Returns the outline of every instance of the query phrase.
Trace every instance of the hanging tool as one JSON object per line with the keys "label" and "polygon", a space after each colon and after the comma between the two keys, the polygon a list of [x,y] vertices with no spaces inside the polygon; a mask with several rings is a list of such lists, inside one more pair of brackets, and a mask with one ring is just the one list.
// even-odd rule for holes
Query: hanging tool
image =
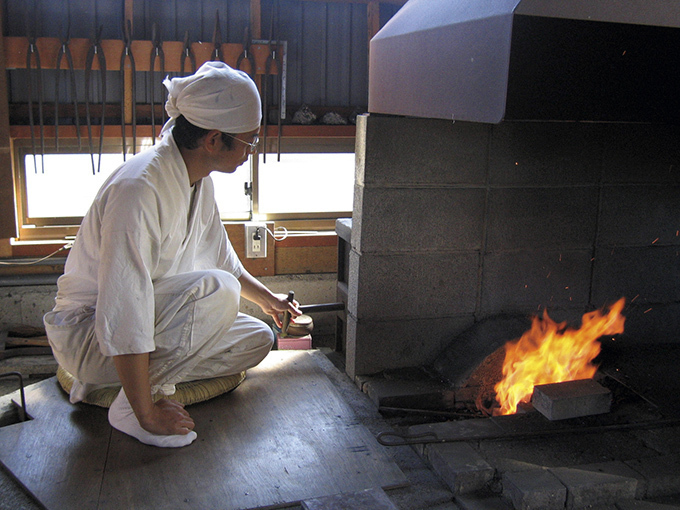
{"label": "hanging tool", "polygon": [[[101,43],[101,35],[104,25],[100,25],[96,32],[95,37],[88,51],[86,59],[85,78],[86,102],[86,116],[88,131],[88,136],[90,152],[93,170],[93,175],[100,171],[103,146],[105,120],[106,102],[106,62],[104,52]],[[98,155],[98,165],[95,166],[93,145],[92,138],[92,125],[90,111],[90,104],[89,97],[92,67],[95,56],[98,60],[100,75],[102,105],[100,121],[100,131]]]}
{"label": "hanging tool", "polygon": [[214,50],[210,61],[224,61],[223,57],[222,48],[222,39],[220,23],[219,14],[219,10],[217,10],[216,13],[215,25],[213,33],[213,40]]}
{"label": "hanging tool", "polygon": [[74,110],[73,114],[75,122],[79,151],[82,146],[78,108],[75,70],[72,55],[70,48],[70,13],[69,15],[69,21],[67,26],[66,35],[61,41],[62,43],[57,56],[56,67],[55,87],[56,91],[55,96],[55,148],[59,152],[59,139],[58,135],[59,129],[59,96],[61,68],[62,57],[66,59],[67,66],[67,70],[70,80],[70,93]]}
{"label": "hanging tool", "polygon": [[196,70],[196,61],[195,56],[192,50],[189,35],[189,31],[185,31],[183,49],[180,66],[180,75],[185,77],[185,62],[187,58],[190,60],[192,71],[192,75]]}
{"label": "hanging tool", "polygon": [[[26,59],[26,66],[28,73],[28,85],[27,89],[28,97],[28,113],[35,172],[37,173],[37,161],[34,128],[33,101],[33,74],[37,74],[39,129],[40,137],[41,157],[42,173],[44,173],[44,155],[45,151],[44,136],[43,101],[42,72],[39,52],[36,41],[35,30],[27,24],[28,42],[28,49]],[[35,67],[31,64],[35,60]]]}
{"label": "hanging tool", "polygon": [[265,73],[263,85],[263,115],[264,119],[263,130],[263,162],[266,163],[267,145],[268,104],[269,77],[272,70],[272,65],[276,64],[277,76],[281,71],[281,63],[280,56],[278,52],[278,41],[274,40],[274,19],[278,25],[279,5],[277,0],[276,5],[272,4],[272,10],[270,19],[269,38],[269,53],[265,65]]}
{"label": "hanging tool", "polygon": [[256,66],[254,57],[252,51],[250,51],[251,47],[252,40],[250,36],[250,28],[251,27],[247,26],[244,31],[243,49],[240,55],[238,56],[236,64],[236,69],[242,70],[241,66],[244,59],[248,61],[250,65],[250,72],[246,71],[249,76],[255,81],[256,70]]}
{"label": "hanging tool", "polygon": [[270,54],[277,65],[277,74],[276,83],[278,86],[278,101],[279,110],[277,118],[277,161],[280,161],[281,151],[282,125],[282,120],[286,115],[286,106],[285,101],[286,87],[285,83],[286,77],[286,67],[285,54],[282,55],[278,53],[278,47],[280,43],[279,39],[274,39],[274,29],[278,37],[280,18],[280,9],[279,0],[276,0],[275,10],[276,14],[276,23],[273,22],[273,14],[272,17],[272,26],[270,30]]}
{"label": "hanging tool", "polygon": [[[165,60],[161,37],[156,23],[154,22],[152,26],[152,36],[153,46],[150,58],[150,83],[151,89],[150,93],[151,113],[153,143],[154,145],[156,140],[155,117],[155,100],[154,96],[155,88],[155,62],[157,57],[160,62],[160,71],[162,78],[165,73]],[[162,116],[163,124],[165,121],[165,115],[164,102],[162,99],[161,104],[163,112]]]}
{"label": "hanging tool", "polygon": [[122,147],[123,159],[125,162],[127,149],[126,144],[126,126],[125,109],[126,98],[125,67],[126,61],[129,61],[131,78],[132,81],[131,86],[132,116],[131,120],[132,128],[132,152],[136,155],[136,67],[131,45],[132,43],[132,27],[131,20],[127,19],[123,29],[124,48],[121,54],[120,63],[121,103],[121,115]]}

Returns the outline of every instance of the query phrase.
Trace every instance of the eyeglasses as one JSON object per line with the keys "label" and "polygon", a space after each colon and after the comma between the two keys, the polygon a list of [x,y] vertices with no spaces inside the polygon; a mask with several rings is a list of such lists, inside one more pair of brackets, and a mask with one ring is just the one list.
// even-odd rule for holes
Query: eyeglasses
{"label": "eyeglasses", "polygon": [[254,154],[258,152],[259,141],[259,137],[256,135],[253,142],[248,142],[230,134],[226,133],[222,133],[222,135],[231,138],[240,142],[248,146],[248,151],[250,154]]}

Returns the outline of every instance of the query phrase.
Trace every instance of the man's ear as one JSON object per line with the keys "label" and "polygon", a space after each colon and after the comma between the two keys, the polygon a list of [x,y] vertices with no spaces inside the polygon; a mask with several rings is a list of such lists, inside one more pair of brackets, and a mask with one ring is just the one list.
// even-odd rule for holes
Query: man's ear
{"label": "man's ear", "polygon": [[218,130],[210,130],[205,136],[203,140],[203,146],[208,152],[212,153],[218,151],[221,147],[222,143],[221,138],[221,132]]}

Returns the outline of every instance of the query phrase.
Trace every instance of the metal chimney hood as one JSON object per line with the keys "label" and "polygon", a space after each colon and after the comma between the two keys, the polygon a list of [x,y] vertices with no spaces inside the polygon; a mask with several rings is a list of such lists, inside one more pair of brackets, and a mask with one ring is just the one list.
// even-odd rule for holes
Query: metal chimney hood
{"label": "metal chimney hood", "polygon": [[680,3],[666,0],[409,0],[371,41],[369,67],[369,112],[416,117],[494,123],[504,120],[546,120],[663,122],[678,123],[680,116]]}

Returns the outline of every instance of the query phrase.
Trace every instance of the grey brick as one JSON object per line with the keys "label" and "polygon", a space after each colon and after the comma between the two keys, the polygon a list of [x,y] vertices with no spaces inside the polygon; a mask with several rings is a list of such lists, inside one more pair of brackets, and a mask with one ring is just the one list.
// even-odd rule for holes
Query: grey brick
{"label": "grey brick", "polygon": [[349,493],[345,493],[316,498],[302,501],[302,510],[364,510],[368,509],[375,510],[397,510],[397,508],[390,500],[384,491],[380,488],[373,488],[365,490]]}
{"label": "grey brick", "polygon": [[[489,126],[483,124],[416,119],[409,119],[369,116],[360,120],[366,124],[366,133],[358,136],[356,146],[357,158],[357,182],[369,186],[385,184],[393,185],[398,184],[483,184],[486,179]],[[357,134],[362,131],[358,125]]]}
{"label": "grey brick", "polygon": [[[361,320],[374,318],[403,320],[412,318],[437,317],[470,314],[474,312],[476,304],[479,257],[478,253],[443,253],[421,254],[416,257],[402,254],[394,255],[365,254],[360,256],[352,251],[350,259],[348,310]],[[438,267],[441,271],[432,271]]]}
{"label": "grey brick", "polygon": [[485,255],[482,288],[482,310],[483,314],[542,312],[543,308],[584,309],[589,300],[591,252],[589,250],[579,251],[528,251],[494,253]]}
{"label": "grey brick", "polygon": [[568,249],[580,249],[592,247],[596,226],[598,199],[598,191],[596,187],[554,188],[493,189],[489,195],[487,251],[551,248]]}
{"label": "grey brick", "polygon": [[435,471],[451,490],[456,494],[464,494],[483,489],[494,478],[495,470],[472,447],[465,443],[428,444],[425,450],[427,458]]}
{"label": "grey brick", "polygon": [[606,413],[610,411],[612,398],[611,391],[591,379],[573,380],[559,383],[539,385],[535,386],[532,401],[533,407],[551,421]]}
{"label": "grey brick", "polygon": [[680,238],[677,234],[678,228],[677,218],[680,207],[680,186],[660,185],[604,187],[602,195],[601,210],[598,228],[598,244],[603,245],[623,245],[650,246],[653,242],[659,246],[668,245],[680,245]]}
{"label": "grey brick", "polygon": [[680,301],[680,253],[678,247],[653,247],[625,248],[601,248],[596,251],[593,276],[593,302],[598,303],[611,302],[625,295],[629,300],[637,296],[636,303],[640,306],[645,303],[670,303]]}
{"label": "grey brick", "polygon": [[363,226],[352,246],[363,254],[370,252],[415,252],[479,250],[482,242],[483,220],[486,193],[484,189],[428,188],[394,188],[382,189],[366,188],[363,192],[361,213],[364,217],[378,219]]}
{"label": "grey brick", "polygon": [[555,185],[596,184],[599,180],[599,172],[602,153],[602,126],[567,123],[537,123],[505,122],[493,127],[490,150],[489,176],[491,185]]}
{"label": "grey brick", "polygon": [[518,510],[562,510],[566,504],[567,489],[552,473],[543,469],[534,469],[517,472],[507,472],[502,475],[503,495],[512,501],[514,508]]}
{"label": "grey brick", "polygon": [[636,478],[638,481],[635,498],[640,499],[644,498],[646,491],[647,482],[643,476],[622,461],[612,461],[608,462],[604,462],[575,466],[579,469],[583,470],[609,474],[631,478]]}
{"label": "grey brick", "polygon": [[623,500],[635,498],[637,479],[601,473],[595,473],[578,469],[566,468],[553,468],[549,470],[567,487],[567,510],[574,510],[601,505],[611,504]]}
{"label": "grey brick", "polygon": [[680,136],[680,127],[661,124],[609,124],[605,130],[603,166],[606,182],[627,183],[680,183],[680,146],[677,142]]}
{"label": "grey brick", "polygon": [[645,478],[647,488],[645,498],[652,498],[680,493],[680,455],[676,454],[659,456],[642,458],[637,460],[624,461],[625,463]]}

